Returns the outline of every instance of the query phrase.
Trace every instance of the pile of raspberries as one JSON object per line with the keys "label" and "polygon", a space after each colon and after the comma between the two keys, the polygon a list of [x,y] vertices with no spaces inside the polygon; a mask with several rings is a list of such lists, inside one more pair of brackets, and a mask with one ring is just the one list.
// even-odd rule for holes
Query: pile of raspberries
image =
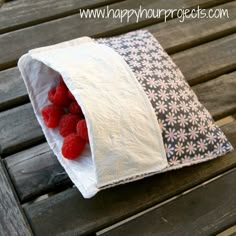
{"label": "pile of raspberries", "polygon": [[49,128],[54,128],[58,127],[60,135],[64,138],[62,149],[62,155],[66,158],[72,160],[76,158],[82,153],[85,148],[87,142],[89,142],[87,128],[85,119],[81,109],[74,97],[68,89],[60,77],[60,83],[55,87],[49,90],[48,95],[48,99],[52,104],[45,106],[41,111],[45,125]]}

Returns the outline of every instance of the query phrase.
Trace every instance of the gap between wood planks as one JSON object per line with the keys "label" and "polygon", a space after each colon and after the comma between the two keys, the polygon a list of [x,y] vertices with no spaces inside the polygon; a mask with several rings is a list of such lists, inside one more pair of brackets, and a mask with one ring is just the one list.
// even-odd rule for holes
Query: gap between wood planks
{"label": "gap between wood planks", "polygon": [[[20,196],[21,202],[26,205],[23,206],[25,206],[35,203],[57,194],[60,192],[65,191],[65,190],[70,188],[73,186],[69,184],[64,184],[66,185],[62,187],[64,188],[58,189],[55,190],[57,191],[49,191],[48,193],[38,196],[40,197],[31,198],[33,197],[25,199],[22,200],[22,196]],[[233,118],[227,118],[225,119],[232,122],[230,122],[226,124],[225,121],[221,128],[226,125],[231,123],[233,124],[234,120]],[[10,164],[11,167],[12,165],[9,161],[11,160],[8,158],[4,161],[6,161],[8,168]],[[18,192],[20,189],[22,193],[22,189],[20,188],[18,188]],[[27,201],[27,202],[25,201],[26,199]]]}
{"label": "gap between wood planks", "polygon": [[[75,222],[73,229],[70,224],[65,224],[62,228],[57,231],[61,233],[68,230],[72,232],[77,232],[81,233],[90,232],[91,228],[99,230],[135,214],[161,202],[171,197],[203,182],[230,169],[235,168],[235,153],[229,153],[231,154],[213,161],[183,169],[174,171],[169,173],[142,180],[138,183],[134,182],[128,185],[118,187],[102,192],[90,200],[84,200],[76,189],[69,189],[41,202],[38,202],[25,207],[28,216],[31,220],[37,232],[47,232],[44,230],[48,230],[52,233],[55,229],[53,225],[60,221],[60,216],[57,215],[58,209],[68,211],[67,217],[69,221],[72,217]],[[234,122],[234,125],[228,126],[226,130],[231,133],[231,141],[235,146],[236,137],[234,131],[236,127]],[[48,209],[51,209],[48,216],[51,220],[49,224],[46,223],[45,228],[41,229],[40,225],[44,222],[45,216],[48,212]],[[107,207],[106,211],[103,209],[103,205]],[[69,212],[73,212],[73,216],[71,217]],[[139,195],[139,199],[135,197]],[[77,218],[81,216],[81,220]],[[87,211],[88,208],[91,212]]]}
{"label": "gap between wood planks", "polygon": [[[31,20],[27,21],[24,22],[24,17],[27,19],[24,15],[21,19],[18,14],[17,19],[18,20],[13,20],[8,26],[4,27],[5,26],[0,26],[0,32],[1,34],[10,32],[16,30],[29,27],[43,23],[55,20],[73,15],[78,14],[81,8],[82,9],[93,9],[98,8],[120,2],[126,1],[128,0],[105,0],[101,1],[93,1],[93,2],[83,6],[83,3],[81,3],[82,7],[78,6],[73,9],[69,9],[64,11],[64,12],[53,13],[52,11],[47,15],[43,18],[39,17],[40,18],[35,17],[35,11],[40,11],[40,7],[39,9],[35,9],[31,14]],[[24,1],[22,2],[18,0],[16,4],[25,4],[25,5],[31,12],[33,4],[31,1],[31,3],[27,5],[27,2]],[[15,14],[17,15],[19,8],[18,10],[16,6],[16,9],[13,9],[14,13],[12,12],[7,12],[7,15],[11,14]],[[14,3],[10,3],[14,0],[10,0],[8,4],[8,9],[12,4],[15,8]],[[0,5],[2,1],[2,6],[5,0],[1,0],[0,1]],[[52,9],[54,5],[50,5],[50,9]],[[23,13],[27,15],[28,11]],[[47,4],[47,0],[43,5]],[[4,14],[4,8],[2,11],[3,11]],[[49,1],[48,4],[50,4]],[[10,20],[12,19],[7,19]]]}
{"label": "gap between wood planks", "polygon": [[[137,23],[133,20],[124,25],[115,19],[86,19],[78,17],[78,14],[64,18],[47,22],[43,24],[33,26],[5,34],[0,37],[0,44],[4,45],[7,44],[12,44],[11,48],[7,47],[4,51],[4,46],[2,51],[0,67],[2,69],[6,69],[15,66],[19,56],[23,54],[28,50],[36,47],[45,46],[85,35],[97,37],[102,37],[113,36],[130,31],[152,25],[155,23],[161,22],[164,18],[152,19],[142,19]],[[212,7],[216,6],[216,1],[210,0],[207,1],[201,0],[198,5],[194,0],[189,1],[186,3],[181,0],[173,1],[173,4],[167,3],[162,7],[163,9],[171,7],[174,8],[178,8],[180,4],[186,8],[193,9],[199,6],[203,8]],[[138,6],[130,6],[130,1],[126,2],[122,2],[122,7],[118,3],[113,9],[136,7]],[[157,3],[153,3],[151,0],[146,3],[148,8],[155,8],[160,7]],[[230,1],[226,0],[219,0],[217,3],[222,4]],[[139,2],[131,1],[131,3],[139,6]],[[21,48],[17,47],[19,40],[21,43]],[[59,32],[64,32],[57,38]],[[44,36],[40,39],[39,35],[43,35]],[[8,53],[4,53],[7,48]],[[59,40],[60,36],[62,40]]]}
{"label": "gap between wood planks", "polygon": [[[97,236],[104,234],[104,233],[116,228],[120,226],[145,214],[163,206],[174,201],[175,200],[182,197],[183,196],[192,192],[197,189],[201,188],[208,184],[213,182],[220,178],[221,178],[235,171],[236,171],[236,168],[232,168],[234,169],[229,170],[210,179],[200,184],[180,193],[175,196],[168,199],[158,204],[132,216],[127,218],[126,219],[119,222],[104,229],[97,232]],[[167,219],[163,219],[164,221]]]}
{"label": "gap between wood planks", "polygon": [[[118,223],[113,226],[107,228],[101,231],[100,233],[103,233],[111,229],[115,228],[120,225],[131,220],[140,216],[152,210],[157,208],[178,198],[184,195],[213,181],[223,176],[228,173],[232,172],[232,171],[236,170],[236,168],[233,168],[233,169],[218,175],[209,180],[205,181],[202,183],[183,192],[169,199],[165,200],[165,201],[139,213],[122,221]],[[27,202],[23,202],[22,206],[25,207],[35,203],[46,199],[59,193],[59,191],[54,191],[46,194],[41,195],[38,197]],[[229,116],[215,122],[220,126],[226,125],[234,121],[235,119],[233,116]],[[71,186],[67,186],[69,187],[63,189],[62,191],[64,191],[72,187],[73,187],[74,189],[75,185]]]}
{"label": "gap between wood planks", "polygon": [[9,176],[4,164],[0,158],[0,187],[1,185],[0,194],[0,235],[12,235],[14,232],[14,235],[18,236],[22,235],[26,236],[32,236],[32,230],[27,220],[21,205],[20,204],[19,199],[12,183],[10,180]]}
{"label": "gap between wood planks", "polygon": [[[232,86],[234,82],[235,72],[230,73],[230,71],[234,70],[236,67],[234,56],[234,46],[236,38],[235,34],[202,45],[171,55],[173,60],[174,60],[184,74],[187,81],[191,86],[197,84],[197,86],[193,86],[193,89],[200,93],[200,99],[206,98],[205,92],[206,92],[215,88],[220,94],[222,89],[219,85],[226,81],[228,81],[225,88],[231,93],[233,100],[234,96],[232,90]],[[0,72],[1,81],[0,94],[0,111],[4,111],[29,102],[29,100],[26,89],[17,68],[13,68]],[[228,113],[223,115],[225,116],[229,115]],[[164,48],[168,48],[167,44]],[[202,82],[206,82],[203,86]],[[221,119],[222,117],[216,117]],[[210,103],[210,99],[208,103]]]}
{"label": "gap between wood planks", "polygon": [[[74,9],[70,9],[70,7],[64,12],[53,13],[52,11],[43,17],[41,16],[37,18],[37,14],[36,16],[34,12],[30,13],[32,14],[32,19],[27,22],[26,21],[28,13],[27,10],[32,11],[31,10],[32,6],[26,2],[22,1],[25,4],[27,11],[23,13],[27,15],[22,17],[17,16],[17,20],[13,19],[13,26],[9,21],[9,25],[4,27],[5,26],[0,27],[0,33],[7,33],[16,30],[29,27],[43,23],[74,15],[79,14],[79,10],[82,9],[89,9],[100,8],[104,6],[111,5],[117,3],[124,2],[124,1],[128,2],[128,6],[132,6],[132,0],[105,0],[100,2],[96,2],[83,6],[83,2],[81,7],[76,5]],[[222,1],[214,2],[200,3],[202,7],[203,8],[207,9],[214,6],[214,7],[224,3],[232,1],[233,0],[220,0]],[[17,14],[17,10],[19,11],[19,9],[17,9],[17,5],[15,7],[13,3],[8,3],[8,8],[10,8],[12,4],[16,9],[12,9],[16,11],[15,14]],[[158,22],[162,19],[152,19],[153,23]],[[7,12],[8,16],[12,12]],[[36,9],[36,11],[40,11],[40,7],[39,9]],[[47,4],[48,3],[43,3],[43,5]],[[5,2],[3,1],[5,0],[0,0],[1,1]],[[141,6],[142,2],[140,2]],[[175,16],[173,17],[176,17],[176,13]],[[170,19],[169,17],[167,20]],[[121,7],[122,9],[122,4]],[[4,9],[3,12],[4,14]]]}

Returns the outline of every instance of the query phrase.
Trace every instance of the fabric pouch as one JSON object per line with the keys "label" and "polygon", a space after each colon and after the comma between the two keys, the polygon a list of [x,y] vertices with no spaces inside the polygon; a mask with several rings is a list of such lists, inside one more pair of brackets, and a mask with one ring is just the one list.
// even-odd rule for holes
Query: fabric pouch
{"label": "fabric pouch", "polygon": [[[119,54],[109,47],[97,43],[89,38],[85,37],[76,40],[48,47],[32,50],[21,58],[19,62],[19,67],[27,87],[34,111],[50,146],[74,183],[86,198],[93,196],[99,189],[141,178],[145,175],[149,175],[166,167],[167,161],[160,129],[152,106],[145,93],[127,64]],[[61,153],[61,148],[63,140],[57,129],[48,129],[44,124],[41,113],[42,108],[48,104],[47,92],[59,82],[59,74],[63,78],[65,83],[72,93],[81,107],[86,119],[90,141],[82,155],[75,160],[66,160]]]}
{"label": "fabric pouch", "polygon": [[[86,199],[93,196],[100,190],[123,183],[125,183],[158,173],[211,159],[220,156],[233,149],[220,129],[215,124],[207,110],[200,104],[196,96],[183,78],[182,74],[154,37],[147,31],[137,31],[116,37],[94,40],[88,37],[84,37],[50,46],[31,50],[20,58],[18,65],[25,83],[38,121],[51,148],[75,185]],[[89,138],[89,143],[80,157],[74,160],[66,160],[61,153],[61,148],[63,140],[57,129],[48,129],[44,124],[41,113],[42,108],[49,103],[47,96],[48,91],[59,83],[60,75],[82,109],[87,123]]]}

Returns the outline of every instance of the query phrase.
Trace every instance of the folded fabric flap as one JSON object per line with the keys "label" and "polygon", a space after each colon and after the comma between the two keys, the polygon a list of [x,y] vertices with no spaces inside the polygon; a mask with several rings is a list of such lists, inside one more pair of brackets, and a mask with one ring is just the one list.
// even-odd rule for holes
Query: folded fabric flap
{"label": "folded fabric flap", "polygon": [[[99,188],[117,183],[133,180],[143,175],[159,171],[165,168],[168,165],[166,157],[160,129],[153,109],[145,93],[127,64],[120,55],[110,48],[90,41],[82,44],[57,48],[48,50],[33,50],[29,52],[29,55],[34,62],[31,66],[31,70],[34,70],[34,64],[39,71],[37,74],[41,77],[35,80],[37,84],[31,84],[33,90],[37,89],[32,100],[36,100],[36,115],[40,117],[40,110],[46,102],[46,98],[41,102],[41,93],[47,91],[56,84],[56,74],[60,73],[63,77],[64,81],[80,105],[82,109],[86,119],[89,135],[92,160],[90,163],[90,170],[95,174],[95,186]],[[87,158],[80,158],[76,161],[66,161],[61,155],[60,150],[62,139],[54,130],[55,136],[48,139],[55,151],[68,173],[75,169],[73,165],[81,165],[81,161]],[[74,171],[70,178],[74,178],[74,182],[80,181],[83,184],[88,184],[85,180],[88,177]],[[43,78],[45,74],[49,75],[54,74],[51,78]],[[57,134],[60,141],[55,141]],[[47,135],[49,134],[47,130],[43,128]],[[44,127],[42,120],[39,123]],[[94,181],[93,175],[90,180]],[[41,66],[36,64],[41,62]],[[94,174],[89,173],[90,176]]]}

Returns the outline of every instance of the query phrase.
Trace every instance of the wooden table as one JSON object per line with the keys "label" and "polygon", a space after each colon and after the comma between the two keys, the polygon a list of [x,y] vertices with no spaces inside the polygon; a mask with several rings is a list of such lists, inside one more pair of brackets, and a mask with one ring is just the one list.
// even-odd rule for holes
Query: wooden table
{"label": "wooden table", "polygon": [[[112,235],[214,235],[228,229],[226,235],[236,230],[232,226],[236,224],[236,152],[205,163],[158,175],[103,191],[90,200],[85,200],[73,185],[49,148],[34,115],[26,90],[16,65],[18,58],[32,48],[48,45],[87,35],[95,37],[111,36],[141,28],[150,30],[171,56],[181,70],[201,101],[220,125],[230,141],[236,148],[236,123],[235,119],[236,103],[236,2],[224,0],[171,0],[167,1],[157,0],[89,0],[34,1],[26,0],[16,0],[4,3],[0,10],[0,156],[0,235],[85,235],[89,234]],[[188,19],[181,24],[177,18],[169,19],[166,23],[161,19],[141,19],[137,24],[134,20],[121,24],[118,19],[90,19],[80,18],[79,8],[104,8],[108,5],[114,9],[138,9],[140,4],[145,8],[197,8],[198,4],[202,8],[224,8],[229,10],[229,18],[215,19]]]}

